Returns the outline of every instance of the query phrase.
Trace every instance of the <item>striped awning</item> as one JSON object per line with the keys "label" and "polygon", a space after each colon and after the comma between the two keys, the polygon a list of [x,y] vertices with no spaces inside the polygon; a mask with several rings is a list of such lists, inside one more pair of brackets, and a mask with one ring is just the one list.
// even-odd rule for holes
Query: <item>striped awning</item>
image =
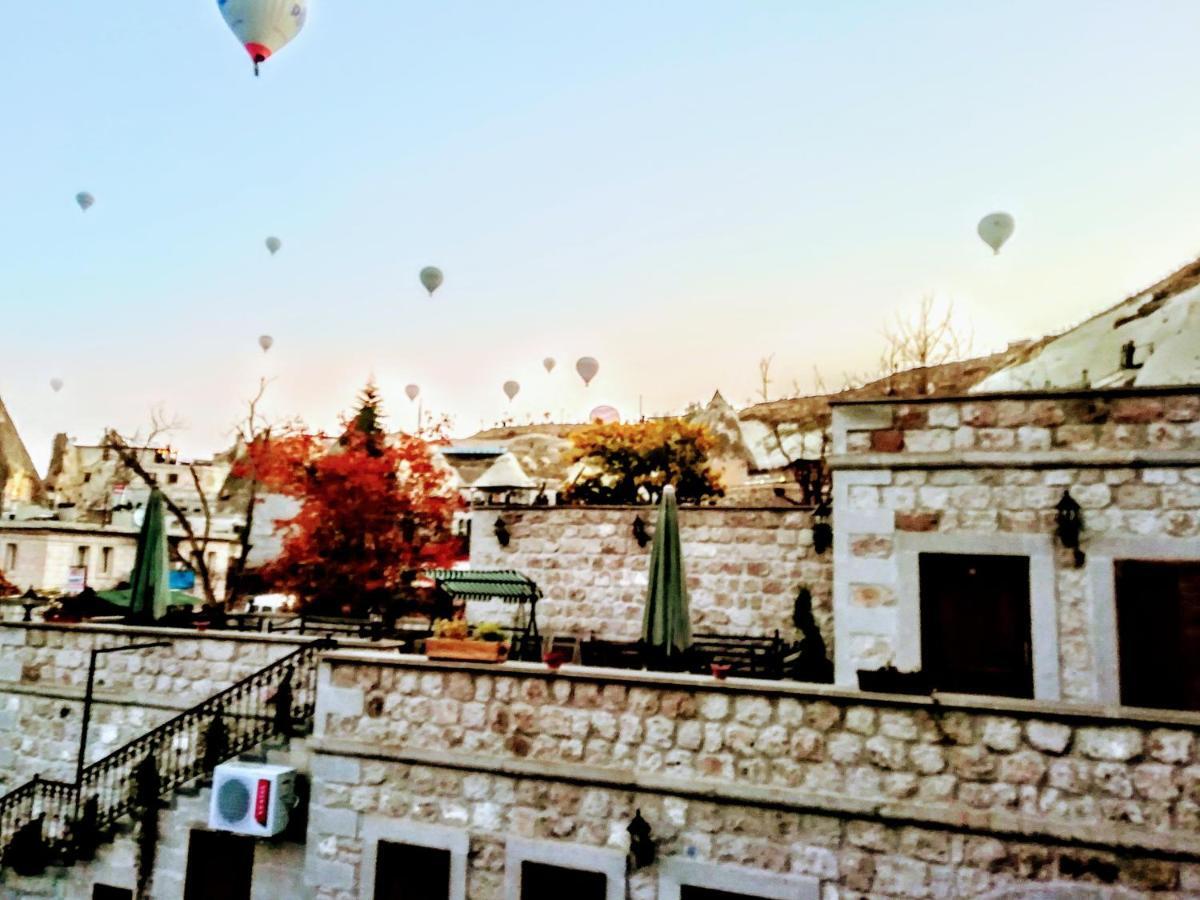
{"label": "striped awning", "polygon": [[540,598],[540,591],[535,583],[517,571],[511,570],[452,570],[440,569],[427,571],[425,575],[435,581],[438,587],[452,597],[468,599],[490,599],[497,598],[507,601],[516,602]]}

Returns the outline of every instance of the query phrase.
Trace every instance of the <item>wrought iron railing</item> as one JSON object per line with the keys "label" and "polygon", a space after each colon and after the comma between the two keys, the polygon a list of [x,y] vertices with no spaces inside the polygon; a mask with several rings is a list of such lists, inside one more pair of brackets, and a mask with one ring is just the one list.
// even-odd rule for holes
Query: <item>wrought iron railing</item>
{"label": "wrought iron railing", "polygon": [[219,764],[253,749],[275,735],[292,736],[307,730],[314,719],[319,654],[336,644],[325,637],[302,647],[173,718],[83,769],[79,785],[36,778],[0,798],[0,859],[3,865],[36,870],[50,860],[70,863],[126,815],[135,813],[144,802],[148,784],[156,800],[209,773]]}

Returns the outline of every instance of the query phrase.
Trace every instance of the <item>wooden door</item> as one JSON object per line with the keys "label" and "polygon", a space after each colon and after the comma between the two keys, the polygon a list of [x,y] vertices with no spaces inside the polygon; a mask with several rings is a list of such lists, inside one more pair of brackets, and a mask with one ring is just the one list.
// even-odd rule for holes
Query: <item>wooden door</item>
{"label": "wooden door", "polygon": [[521,900],[607,900],[607,876],[602,873],[524,861],[521,870]]}
{"label": "wooden door", "polygon": [[1200,711],[1200,561],[1177,562],[1155,561],[1117,561],[1115,565],[1119,667],[1122,703],[1130,706]]}
{"label": "wooden door", "polygon": [[1019,556],[946,554],[919,554],[920,575],[922,667],[936,691],[1033,698],[1032,645],[1028,557]]}
{"label": "wooden door", "polygon": [[184,900],[250,900],[255,842],[253,838],[224,832],[193,829],[189,843]]}
{"label": "wooden door", "polygon": [[374,888],[374,900],[448,900],[450,891],[451,869],[451,854],[449,850],[431,848],[409,844],[381,841],[378,846]]}

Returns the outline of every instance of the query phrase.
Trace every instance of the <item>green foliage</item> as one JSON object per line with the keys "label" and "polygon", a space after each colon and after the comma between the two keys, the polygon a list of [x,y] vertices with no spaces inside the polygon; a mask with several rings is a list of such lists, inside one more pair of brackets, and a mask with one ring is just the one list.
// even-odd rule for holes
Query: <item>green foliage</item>
{"label": "green foliage", "polygon": [[678,420],[635,423],[592,424],[575,431],[571,436],[574,446],[570,461],[583,464],[579,475],[564,492],[566,502],[606,505],[656,502],[664,486],[673,483],[680,503],[695,503],[724,494],[718,475],[710,468],[709,455],[713,446],[712,434],[703,426]]}

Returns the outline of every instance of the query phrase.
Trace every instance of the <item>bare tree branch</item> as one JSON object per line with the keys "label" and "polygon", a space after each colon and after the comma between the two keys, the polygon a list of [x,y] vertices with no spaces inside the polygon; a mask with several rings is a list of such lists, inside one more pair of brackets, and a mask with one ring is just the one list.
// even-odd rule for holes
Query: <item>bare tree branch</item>
{"label": "bare tree branch", "polygon": [[770,377],[770,371],[774,357],[774,353],[759,360],[759,371],[760,385],[759,392],[762,402],[769,402],[769,388],[772,381]]}

